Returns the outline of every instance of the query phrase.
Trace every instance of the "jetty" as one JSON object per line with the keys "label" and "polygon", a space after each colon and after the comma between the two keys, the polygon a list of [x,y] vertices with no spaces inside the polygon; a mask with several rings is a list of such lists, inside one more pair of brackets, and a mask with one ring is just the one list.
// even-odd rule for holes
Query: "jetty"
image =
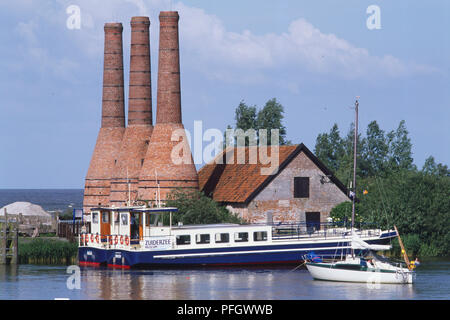
{"label": "jetty", "polygon": [[11,264],[18,264],[18,223],[17,219],[8,217],[7,209],[4,209],[4,217],[0,221],[0,265]]}

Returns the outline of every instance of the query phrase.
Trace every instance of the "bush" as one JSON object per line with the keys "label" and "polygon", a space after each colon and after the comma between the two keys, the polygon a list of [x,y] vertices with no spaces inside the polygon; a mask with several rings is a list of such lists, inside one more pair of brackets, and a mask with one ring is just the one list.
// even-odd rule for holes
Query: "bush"
{"label": "bush", "polygon": [[181,222],[184,224],[201,224],[224,223],[243,223],[243,221],[237,216],[210,198],[204,195],[204,193],[194,190],[184,190],[178,189],[170,193],[169,200],[165,202],[167,207],[174,207],[178,208],[178,213],[173,216],[173,223]]}
{"label": "bush", "polygon": [[[341,203],[337,205],[331,210],[330,215],[336,225],[345,225],[349,228],[351,226],[352,214],[352,203],[348,201]],[[360,206],[357,202],[355,205],[355,226],[360,223],[364,221],[364,220],[360,214]]]}

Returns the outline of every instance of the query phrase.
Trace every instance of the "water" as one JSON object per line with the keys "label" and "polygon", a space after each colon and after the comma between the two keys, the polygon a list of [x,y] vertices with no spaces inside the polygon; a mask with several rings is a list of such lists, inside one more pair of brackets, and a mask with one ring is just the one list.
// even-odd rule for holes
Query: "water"
{"label": "water", "polygon": [[448,300],[450,296],[450,259],[425,261],[418,269],[416,283],[409,285],[378,284],[380,286],[370,286],[366,284],[329,282],[313,280],[306,269],[299,269],[292,271],[292,268],[266,269],[238,269],[234,268],[222,269],[164,270],[121,270],[86,267],[80,269],[80,289],[68,289],[67,282],[71,274],[66,273],[67,266],[40,266],[36,265],[0,266],[0,300],[19,299],[48,299],[63,298],[88,300],[97,299],[196,300],[331,300],[337,299],[362,300],[402,300],[406,299],[427,300]]}
{"label": "water", "polygon": [[83,196],[83,189],[0,189],[0,208],[8,204],[18,201],[30,202],[41,206],[45,211],[65,211],[70,205],[74,208],[82,208]]}
{"label": "water", "polygon": [[[66,266],[27,265],[11,266],[0,266],[0,300],[45,299],[65,298],[74,299],[130,299],[169,300],[255,300],[346,299],[357,300],[374,299],[393,300],[411,299],[426,300],[431,299],[446,300],[450,299],[450,259],[427,260],[417,269],[417,282],[412,285],[392,285],[382,284],[370,287],[365,284],[322,282],[313,280],[306,269],[291,270],[294,268],[267,269],[263,268],[241,269],[232,268],[226,269],[162,270],[114,270],[103,268],[80,268],[80,289],[68,289],[67,281],[71,279]],[[0,207],[16,201],[27,201],[40,205],[47,211],[57,210],[64,211],[69,207],[82,208],[83,189],[8,190],[2,189],[0,193]]]}

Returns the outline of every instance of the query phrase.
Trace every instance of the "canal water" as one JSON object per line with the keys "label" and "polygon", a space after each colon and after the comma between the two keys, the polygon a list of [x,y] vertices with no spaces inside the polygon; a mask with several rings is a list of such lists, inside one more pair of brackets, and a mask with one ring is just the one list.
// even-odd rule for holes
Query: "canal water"
{"label": "canal water", "polygon": [[116,299],[181,300],[333,300],[403,300],[407,299],[428,300],[450,300],[450,259],[426,260],[417,270],[416,284],[408,285],[342,283],[313,280],[306,269],[281,268],[275,269],[258,268],[246,269],[231,268],[227,269],[154,270],[120,270],[103,268],[77,267],[38,265],[0,266],[0,300],[45,299],[105,300]]}

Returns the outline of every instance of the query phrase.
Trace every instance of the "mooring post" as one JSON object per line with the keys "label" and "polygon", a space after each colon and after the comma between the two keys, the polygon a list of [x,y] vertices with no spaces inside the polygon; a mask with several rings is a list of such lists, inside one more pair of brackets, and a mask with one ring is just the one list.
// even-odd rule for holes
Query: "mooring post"
{"label": "mooring post", "polygon": [[14,227],[13,239],[12,243],[13,247],[13,254],[11,257],[10,264],[17,264],[18,262],[18,241],[19,225],[18,220],[17,218],[13,225]]}
{"label": "mooring post", "polygon": [[1,251],[0,264],[6,264],[7,260],[6,254],[7,240],[7,223],[8,219],[7,218],[7,211],[5,207],[4,211],[4,215],[5,219],[2,225],[2,229],[1,246]]}

